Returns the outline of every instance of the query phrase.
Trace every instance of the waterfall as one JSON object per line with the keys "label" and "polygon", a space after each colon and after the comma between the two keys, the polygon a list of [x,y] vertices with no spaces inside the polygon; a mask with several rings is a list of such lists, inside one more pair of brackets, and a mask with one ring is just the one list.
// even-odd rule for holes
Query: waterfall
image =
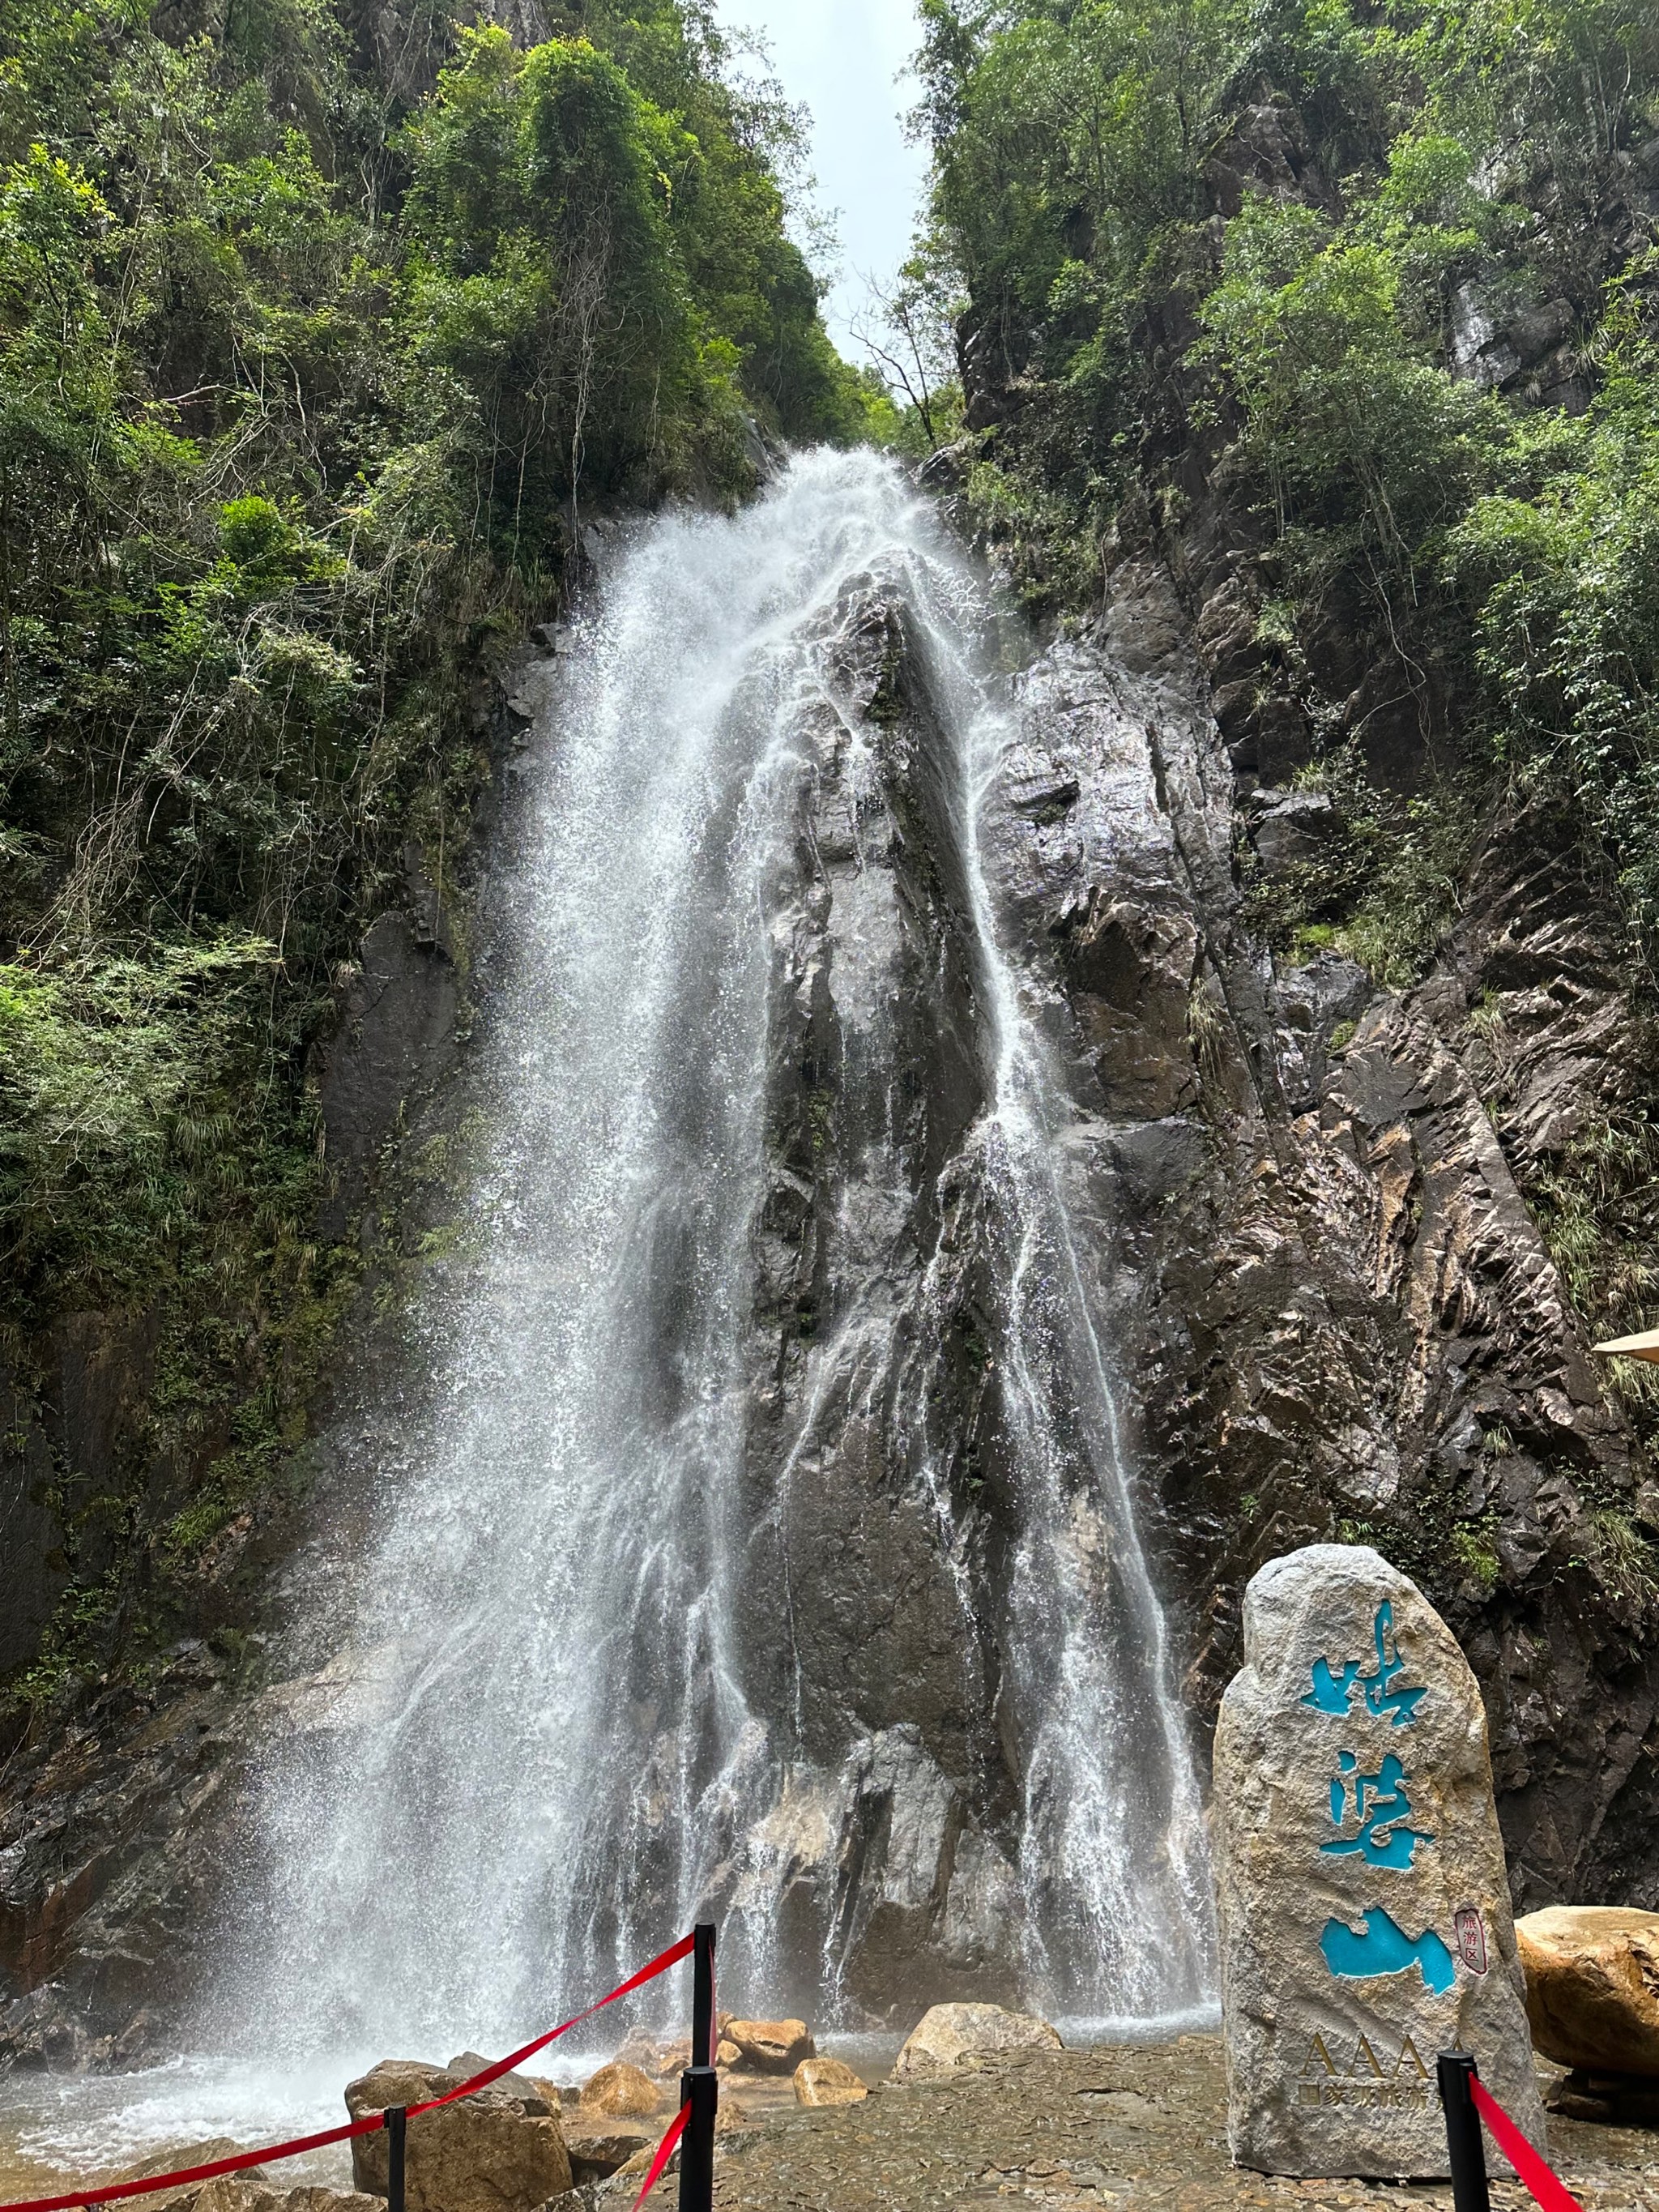
{"label": "waterfall", "polygon": [[[975,1989],[1116,2017],[1165,2017],[1208,1996],[1207,1898],[1197,1790],[1120,1436],[1108,1314],[1068,1205],[1067,1100],[1032,1014],[1026,957],[1005,928],[988,823],[1018,715],[984,579],[895,465],[870,454],[811,453],[733,518],[675,514],[636,527],[579,620],[526,752],[531,796],[492,927],[511,953],[483,1022],[472,1096],[486,1133],[459,1237],[420,1295],[409,1354],[425,1385],[379,1422],[368,1522],[339,1631],[339,1711],[268,1768],[242,1911],[266,1931],[249,1953],[262,2015],[302,2045],[490,2049],[594,1996],[707,1909],[721,1915],[725,2001],[867,2014],[884,1928],[906,1930],[904,2000]],[[902,1050],[918,1022],[950,1079],[951,1112],[916,1103]],[[969,1376],[994,1480],[963,1459],[951,1376]],[[870,1504],[821,1547],[799,1534],[848,1493],[855,1443]],[[906,1577],[929,1624],[925,1696],[905,1655]],[[787,1249],[797,1270],[782,1327],[760,1255]],[[835,1037],[836,1068],[779,1042],[791,1025]],[[890,871],[925,866],[929,937]],[[848,666],[889,670],[902,653],[903,683],[872,699]],[[905,748],[908,797],[894,799],[888,744]],[[824,1198],[810,1164],[835,1154],[838,1181]],[[868,1258],[851,1295],[836,1255]],[[798,1158],[779,1167],[785,1098]]]}

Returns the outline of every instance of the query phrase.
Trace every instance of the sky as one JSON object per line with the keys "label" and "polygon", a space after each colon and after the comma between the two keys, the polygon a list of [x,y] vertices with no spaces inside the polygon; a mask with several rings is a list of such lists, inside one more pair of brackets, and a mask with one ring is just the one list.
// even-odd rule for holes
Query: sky
{"label": "sky", "polygon": [[842,273],[825,307],[826,320],[837,343],[850,358],[861,359],[849,337],[848,322],[865,298],[864,275],[889,278],[908,253],[926,173],[925,153],[904,141],[901,118],[917,97],[915,81],[896,82],[920,40],[911,0],[717,0],[723,27],[759,32],[770,46],[772,67],[790,101],[806,103],[811,114],[811,165],[817,181],[817,204],[833,220],[839,237]]}

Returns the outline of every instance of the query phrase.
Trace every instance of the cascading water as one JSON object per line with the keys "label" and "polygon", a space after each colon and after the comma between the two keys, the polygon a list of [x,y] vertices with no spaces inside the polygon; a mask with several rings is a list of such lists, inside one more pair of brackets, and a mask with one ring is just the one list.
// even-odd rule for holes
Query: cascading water
{"label": "cascading water", "polygon": [[[375,1535],[356,1567],[347,1655],[335,1669],[371,1714],[268,1773],[253,1899],[270,1934],[254,1957],[260,2017],[297,2045],[477,2049],[545,2023],[674,1935],[702,1907],[724,1919],[722,1995],[753,2005],[863,2002],[848,1969],[902,1923],[911,1998],[971,1988],[1150,2019],[1203,2003],[1209,1981],[1206,1887],[1194,1779],[1127,1484],[1095,1277],[1079,1261],[1061,1142],[1069,1109],[1030,1012],[1018,948],[1006,942],[984,823],[1018,719],[1006,679],[987,665],[991,611],[984,582],[895,467],[868,454],[801,457],[735,519],[673,516],[642,527],[618,559],[562,664],[535,743],[533,816],[498,921],[512,969],[488,1022],[479,1083],[489,1138],[463,1235],[416,1321],[433,1409],[381,1439]],[[860,1518],[924,1530],[957,1645],[928,1690],[970,1748],[948,1777],[889,1615],[907,1605],[897,1534],[884,1591],[881,1533],[861,1528],[813,1551],[801,1515],[850,1479],[849,1440],[880,1467]],[[909,746],[911,797],[895,799],[884,750],[906,709],[886,694],[854,697],[847,639],[873,607],[901,629],[927,725]],[[951,1435],[941,1347],[973,1275],[969,1360],[994,1441],[999,1522]],[[961,1109],[945,1147],[920,1121],[901,1060],[906,1000],[950,998],[934,1021]],[[838,1066],[793,1071],[799,1158],[778,1163],[780,1037],[836,992]],[[759,1253],[817,1205],[815,1283],[780,1333]],[[807,1622],[833,1618],[867,1533],[878,1601],[831,1660]],[[896,897],[880,868],[927,848],[926,884],[939,921],[921,951],[915,895]],[[814,1158],[836,1149],[844,1166],[832,1204],[814,1196]],[[881,931],[933,972],[901,990]],[[857,1297],[836,1284],[837,1249],[870,1257]]]}

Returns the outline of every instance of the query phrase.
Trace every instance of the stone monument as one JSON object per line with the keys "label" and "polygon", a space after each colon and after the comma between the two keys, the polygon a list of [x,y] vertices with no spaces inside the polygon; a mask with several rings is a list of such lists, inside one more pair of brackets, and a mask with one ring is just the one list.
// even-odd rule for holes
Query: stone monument
{"label": "stone monument", "polygon": [[1413,1583],[1369,1547],[1319,1544],[1268,1563],[1249,1583],[1244,1600],[1244,1664],[1224,1698],[1214,1747],[1214,1813],[1231,2149],[1237,2163],[1287,2177],[1443,2177],[1448,2148],[1434,2075],[1437,2051],[1455,2046],[1474,2053],[1483,2081],[1540,2149],[1545,2142],[1479,1686],[1455,1638]]}

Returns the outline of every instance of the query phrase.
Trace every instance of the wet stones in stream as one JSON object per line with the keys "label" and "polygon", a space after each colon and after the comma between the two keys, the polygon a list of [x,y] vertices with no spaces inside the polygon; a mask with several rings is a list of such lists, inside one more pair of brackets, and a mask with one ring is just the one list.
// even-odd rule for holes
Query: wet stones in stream
{"label": "wet stones in stream", "polygon": [[[1453,2212],[1449,2185],[1273,2179],[1231,2166],[1225,2142],[1226,2085],[1219,2038],[1190,2037],[1164,2045],[971,2054],[948,2075],[915,2083],[885,2082],[864,2102],[842,2109],[787,2111],[728,2140],[717,2159],[716,2212],[943,2212],[943,2208],[1018,2201],[1068,2212],[1085,2207],[1167,2208],[1167,2212],[1231,2212],[1231,2208],[1306,2207],[1306,2212],[1407,2205]],[[1659,2136],[1551,2120],[1551,2160],[1586,2212],[1659,2212]],[[1532,2201],[1516,2183],[1492,2183],[1496,2212],[1519,2212]]]}

